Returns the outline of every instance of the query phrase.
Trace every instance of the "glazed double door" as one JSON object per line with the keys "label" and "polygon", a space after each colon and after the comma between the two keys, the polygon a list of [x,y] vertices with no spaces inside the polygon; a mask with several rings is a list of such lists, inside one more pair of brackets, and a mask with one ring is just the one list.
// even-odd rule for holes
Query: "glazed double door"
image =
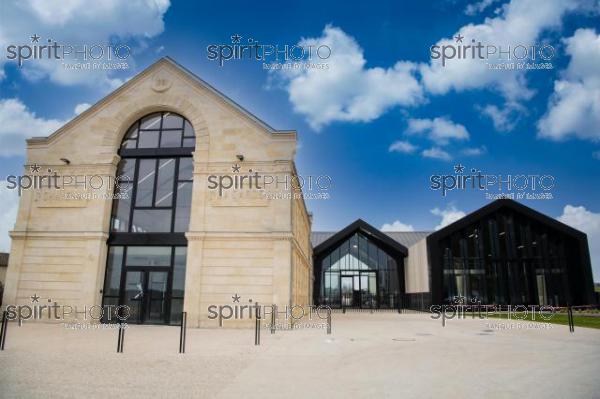
{"label": "glazed double door", "polygon": [[143,268],[139,269],[126,271],[124,286],[124,304],[129,307],[129,321],[135,323],[164,324],[168,315],[168,294],[169,270],[161,270]]}

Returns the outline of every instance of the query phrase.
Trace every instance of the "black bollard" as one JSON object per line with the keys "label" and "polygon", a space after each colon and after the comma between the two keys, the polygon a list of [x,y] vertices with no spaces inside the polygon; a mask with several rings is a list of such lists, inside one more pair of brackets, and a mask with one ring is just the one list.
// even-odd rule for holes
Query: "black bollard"
{"label": "black bollard", "polygon": [[331,309],[328,310],[327,319],[327,334],[330,335],[331,333]]}
{"label": "black bollard", "polygon": [[261,329],[260,322],[260,313],[258,305],[258,302],[254,305],[256,306],[255,319],[255,345],[260,345],[260,327]]}
{"label": "black bollard", "polygon": [[569,328],[571,333],[574,333],[574,321],[573,316],[572,309],[571,305],[568,305],[567,311],[568,315]]}
{"label": "black bollard", "polygon": [[185,353],[186,336],[187,318],[187,312],[182,312],[182,315],[180,329],[180,338],[179,353]]}
{"label": "black bollard", "polygon": [[3,311],[3,316],[0,331],[0,350],[4,350],[6,336],[7,332],[8,320],[8,313],[5,309],[5,311]]}
{"label": "black bollard", "polygon": [[119,322],[119,326],[118,331],[119,329],[118,336],[117,353],[123,353],[124,341],[125,330],[122,322]]}
{"label": "black bollard", "polygon": [[275,313],[277,309],[277,307],[276,305],[272,305],[271,324],[271,334],[275,334],[275,322],[276,320]]}

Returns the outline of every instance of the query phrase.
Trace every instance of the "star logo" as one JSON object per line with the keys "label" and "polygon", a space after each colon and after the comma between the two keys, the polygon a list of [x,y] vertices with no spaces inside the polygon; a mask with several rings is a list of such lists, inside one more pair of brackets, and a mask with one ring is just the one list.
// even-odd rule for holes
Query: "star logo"
{"label": "star logo", "polygon": [[232,295],[232,297],[234,303],[237,302],[238,304],[241,297],[236,293],[233,297]]}
{"label": "star logo", "polygon": [[461,36],[460,32],[458,35],[454,37],[456,42],[458,43],[462,43],[464,38],[464,36]]}
{"label": "star logo", "polygon": [[30,169],[31,173],[35,173],[39,172],[41,168],[40,167],[37,163],[32,164],[34,165],[30,165]]}
{"label": "star logo", "polygon": [[237,163],[233,166],[232,167],[232,171],[235,173],[239,173],[240,171],[240,167]]}
{"label": "star logo", "polygon": [[463,173],[465,168],[466,167],[461,164],[460,163],[456,165],[455,164],[454,169],[455,173]]}
{"label": "star logo", "polygon": [[36,292],[34,295],[30,297],[32,302],[32,303],[39,302],[40,297],[36,295],[38,294]]}
{"label": "star logo", "polygon": [[34,35],[30,37],[32,43],[38,43],[40,38],[42,38],[36,34],[34,34]]}
{"label": "star logo", "polygon": [[238,35],[239,34],[235,34],[231,36],[231,40],[233,44],[239,44],[241,40],[242,36]]}

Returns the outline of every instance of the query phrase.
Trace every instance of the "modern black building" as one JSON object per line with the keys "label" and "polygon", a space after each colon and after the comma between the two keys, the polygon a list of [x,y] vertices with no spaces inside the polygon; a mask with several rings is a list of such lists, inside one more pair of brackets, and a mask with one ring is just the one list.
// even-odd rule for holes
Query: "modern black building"
{"label": "modern black building", "polygon": [[382,232],[360,219],[338,232],[313,232],[314,280],[313,303],[335,307],[366,308],[424,308],[432,304],[450,303],[457,299],[494,305],[579,305],[595,303],[592,273],[587,236],[583,233],[513,200],[500,199],[435,232]]}

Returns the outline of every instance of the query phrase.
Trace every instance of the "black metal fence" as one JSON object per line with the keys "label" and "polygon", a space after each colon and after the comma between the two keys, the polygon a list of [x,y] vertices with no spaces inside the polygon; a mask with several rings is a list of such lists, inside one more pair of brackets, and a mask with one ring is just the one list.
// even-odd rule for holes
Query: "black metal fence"
{"label": "black metal fence", "polygon": [[423,292],[419,293],[411,293],[392,295],[386,295],[384,300],[377,301],[371,296],[350,300],[345,300],[335,303],[329,303],[324,297],[320,303],[324,306],[331,306],[333,313],[360,312],[374,313],[377,312],[397,312],[401,313],[422,312],[429,312],[431,304],[431,294],[428,292]]}

